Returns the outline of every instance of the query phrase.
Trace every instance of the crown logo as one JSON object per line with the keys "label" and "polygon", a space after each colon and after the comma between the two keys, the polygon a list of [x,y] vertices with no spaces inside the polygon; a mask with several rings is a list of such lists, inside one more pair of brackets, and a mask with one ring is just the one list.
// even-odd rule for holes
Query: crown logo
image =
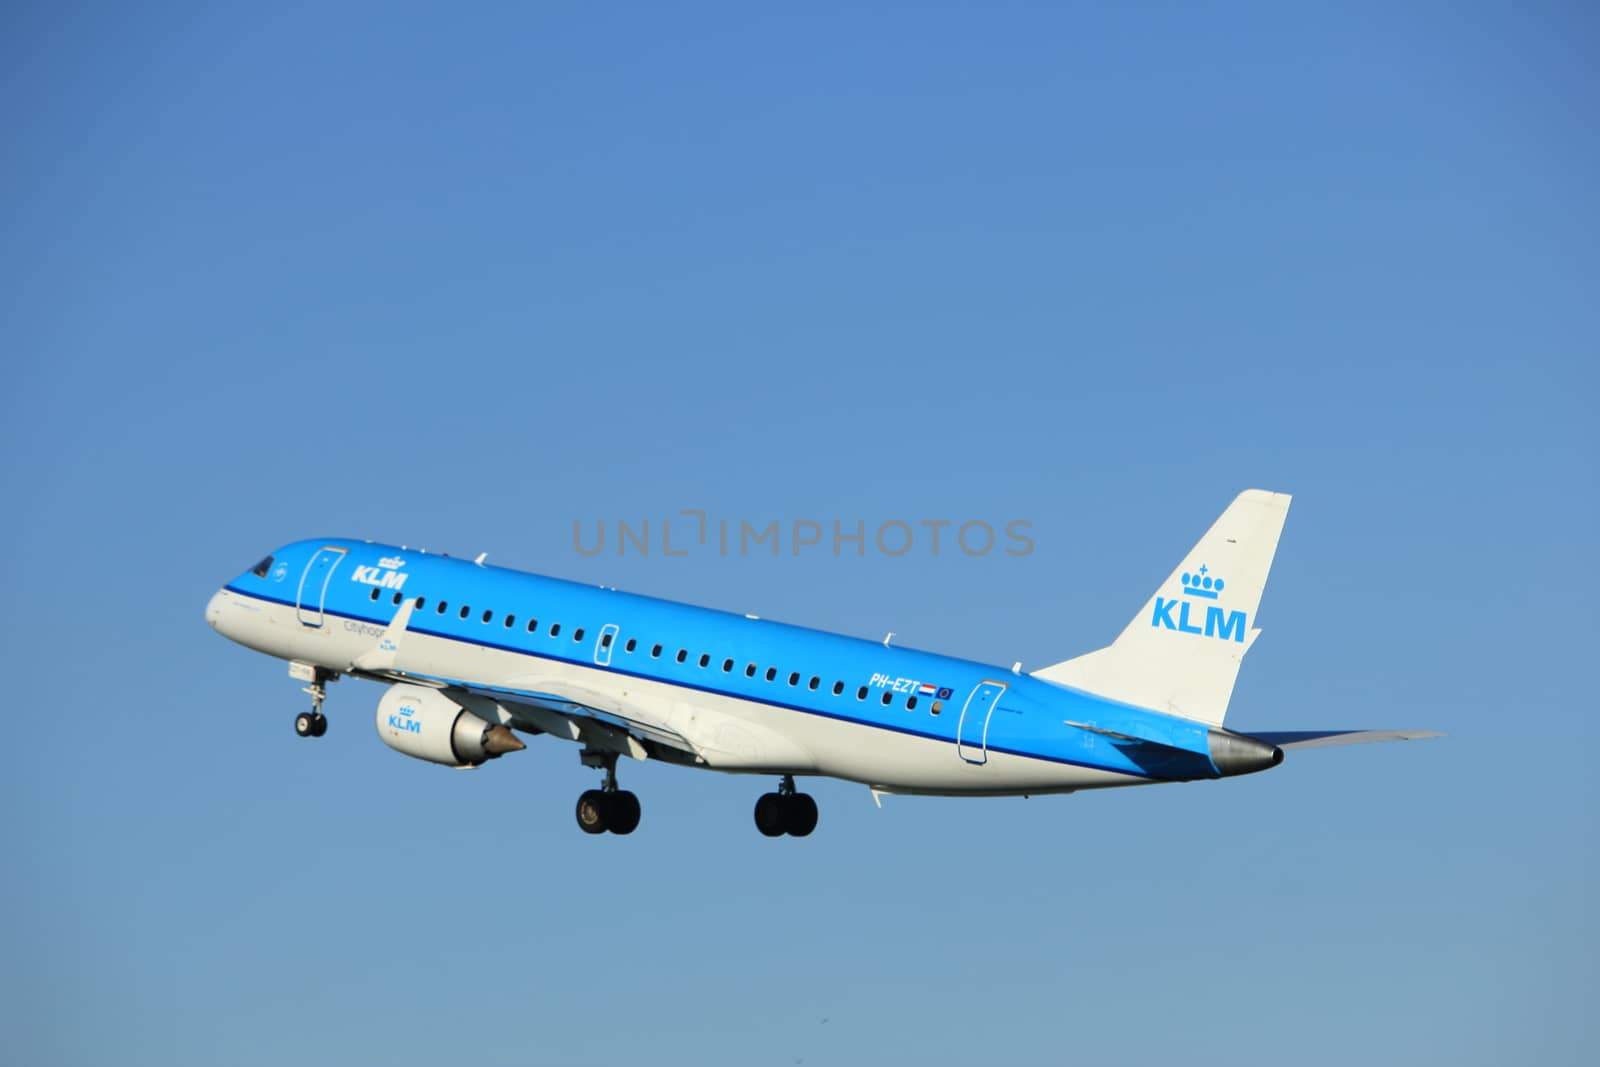
{"label": "crown logo", "polygon": [[1181,577],[1182,595],[1215,600],[1224,587],[1223,579],[1211,576],[1206,565],[1203,564],[1196,573],[1183,573]]}

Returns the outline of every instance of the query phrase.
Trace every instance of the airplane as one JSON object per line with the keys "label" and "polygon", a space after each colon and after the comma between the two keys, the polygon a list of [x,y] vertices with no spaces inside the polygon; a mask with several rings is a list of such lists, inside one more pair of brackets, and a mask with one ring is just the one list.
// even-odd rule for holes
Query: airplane
{"label": "airplane", "polygon": [[282,546],[214,593],[205,609],[208,624],[234,643],[285,660],[312,700],[294,722],[298,736],[324,735],[326,685],[345,675],[387,684],[374,718],[382,742],[408,756],[453,768],[475,768],[527,747],[522,738],[544,735],[578,743],[582,765],[604,772],[601,785],[580,795],[575,818],[585,833],[630,834],[641,822],[640,800],[617,785],[618,757],[778,778],[778,787],[758,797],[753,819],[762,835],[807,837],[818,824],[818,805],[794,780],[822,776],[865,784],[880,803],[882,795],[1015,796],[1223,778],[1276,768],[1290,749],[1439,736],[1420,730],[1233,731],[1223,724],[1241,661],[1259,635],[1256,614],[1290,503],[1289,495],[1254,489],[1240,493],[1109,646],[1031,673],[767,620],[552,578],[398,546],[346,539],[313,539]]}

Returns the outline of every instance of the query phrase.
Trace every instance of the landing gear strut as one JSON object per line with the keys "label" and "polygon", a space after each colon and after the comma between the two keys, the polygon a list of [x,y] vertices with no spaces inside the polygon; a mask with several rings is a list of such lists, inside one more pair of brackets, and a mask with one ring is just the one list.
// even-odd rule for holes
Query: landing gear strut
{"label": "landing gear strut", "polygon": [[295,731],[299,737],[321,737],[326,733],[327,720],[321,710],[326,697],[325,683],[330,680],[334,680],[338,677],[318,668],[312,671],[309,685],[302,690],[312,697],[312,709],[308,712],[303,712],[295,717]]}
{"label": "landing gear strut", "polygon": [[803,838],[812,833],[818,823],[818,808],[810,794],[797,793],[792,775],[784,775],[777,792],[762,795],[755,804],[754,817],[758,829],[764,836],[775,837],[786,834]]}
{"label": "landing gear strut", "polygon": [[637,827],[641,817],[641,805],[635,793],[618,789],[615,772],[617,753],[585,750],[581,753],[583,765],[605,769],[605,779],[601,789],[585,791],[578,800],[575,814],[580,829],[589,834],[600,834],[608,831],[620,835],[631,834]]}

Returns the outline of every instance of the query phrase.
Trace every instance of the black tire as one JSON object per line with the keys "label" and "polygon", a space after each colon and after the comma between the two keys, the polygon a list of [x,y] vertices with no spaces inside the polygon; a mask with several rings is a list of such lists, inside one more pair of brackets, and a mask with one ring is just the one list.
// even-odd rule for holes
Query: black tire
{"label": "black tire", "polygon": [[295,733],[301,737],[309,737],[316,736],[314,719],[311,713],[300,713],[295,720]]}
{"label": "black tire", "polygon": [[328,721],[324,715],[318,713],[313,716],[312,731],[311,736],[316,737],[320,737],[324,736],[327,730]]}
{"label": "black tire", "polygon": [[638,826],[641,816],[641,806],[636,794],[626,791],[618,791],[609,796],[610,808],[608,819],[608,828],[613,834],[626,835],[632,833]]}
{"label": "black tire", "polygon": [[606,794],[598,790],[590,790],[583,793],[578,800],[575,813],[579,827],[585,832],[591,834],[602,834],[608,829],[610,805]]}
{"label": "black tire", "polygon": [[785,809],[784,798],[776,793],[762,794],[755,805],[754,816],[757,828],[765,837],[777,837],[785,833]]}
{"label": "black tire", "polygon": [[818,822],[818,808],[813,798],[809,794],[798,793],[785,797],[784,814],[784,829],[790,836],[805,837],[812,833]]}

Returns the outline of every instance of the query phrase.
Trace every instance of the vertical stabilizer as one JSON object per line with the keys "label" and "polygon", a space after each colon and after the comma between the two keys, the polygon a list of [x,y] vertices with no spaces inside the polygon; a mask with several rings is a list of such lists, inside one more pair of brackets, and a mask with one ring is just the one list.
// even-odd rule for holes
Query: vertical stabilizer
{"label": "vertical stabilizer", "polygon": [[1222,725],[1241,661],[1259,633],[1256,615],[1291,499],[1289,495],[1251,489],[1236,498],[1110,646],[1034,672],[1036,677],[1134,705],[1215,725]]}

